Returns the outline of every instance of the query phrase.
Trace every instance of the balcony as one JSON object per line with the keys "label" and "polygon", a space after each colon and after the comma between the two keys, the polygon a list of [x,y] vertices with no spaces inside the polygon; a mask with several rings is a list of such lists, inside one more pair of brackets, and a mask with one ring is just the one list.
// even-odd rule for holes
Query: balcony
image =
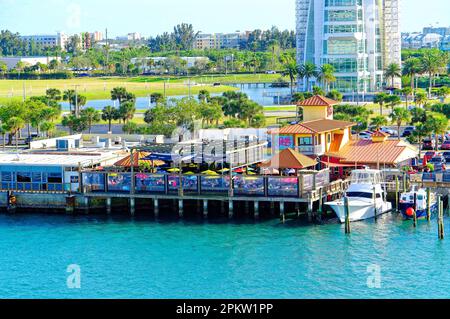
{"label": "balcony", "polygon": [[319,156],[324,154],[325,153],[325,149],[324,145],[303,145],[296,147],[296,151],[305,155],[317,155]]}

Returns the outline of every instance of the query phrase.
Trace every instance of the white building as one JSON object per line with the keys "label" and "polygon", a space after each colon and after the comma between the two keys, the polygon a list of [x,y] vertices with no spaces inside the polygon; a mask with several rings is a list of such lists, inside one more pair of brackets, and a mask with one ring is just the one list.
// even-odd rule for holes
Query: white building
{"label": "white building", "polygon": [[[19,62],[23,62],[25,65],[29,66],[33,66],[39,63],[47,65],[50,61],[55,60],[55,57],[0,57],[0,62],[4,62],[7,66],[8,70],[11,70],[15,68]],[[62,58],[58,57],[58,61],[62,60],[60,59]]]}
{"label": "white building", "polygon": [[67,43],[69,37],[65,34],[60,32],[55,35],[34,35],[22,36],[21,38],[25,41],[29,42],[33,42],[38,45],[44,47],[59,47],[62,49],[64,49]]}
{"label": "white building", "polygon": [[[399,0],[297,0],[297,41],[298,63],[312,62],[318,66],[329,63],[335,67],[337,80],[332,86],[345,94],[377,92],[385,82],[384,75],[384,68],[391,63],[401,64],[401,42],[399,26]],[[299,90],[305,90],[306,83],[305,79],[299,82]],[[315,79],[310,79],[312,85],[319,82]],[[400,78],[396,84],[400,85]]]}
{"label": "white building", "polygon": [[207,49],[239,49],[242,43],[248,41],[248,32],[236,32],[234,33],[227,33],[203,34],[199,34],[196,38],[194,44],[194,49],[202,50]]}
{"label": "white building", "polygon": [[[146,73],[151,71],[155,69],[165,61],[169,58],[165,57],[146,57],[144,58],[132,58],[131,61],[132,64],[139,64],[139,66],[142,72]],[[198,62],[202,62],[207,63],[210,61],[208,57],[181,57],[180,59],[186,62],[186,67],[188,68],[192,68],[196,66]],[[149,63],[147,62],[151,61],[154,63]]]}
{"label": "white building", "polygon": [[141,34],[137,32],[132,32],[134,33],[128,33],[127,38],[128,41],[140,41],[142,38]]}

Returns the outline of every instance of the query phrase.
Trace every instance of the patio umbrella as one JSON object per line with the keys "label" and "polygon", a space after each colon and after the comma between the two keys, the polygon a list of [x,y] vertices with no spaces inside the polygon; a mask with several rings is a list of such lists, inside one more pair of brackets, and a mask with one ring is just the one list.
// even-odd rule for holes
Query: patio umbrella
{"label": "patio umbrella", "polygon": [[226,168],[224,168],[218,171],[220,173],[225,173],[230,171],[230,169]]}
{"label": "patio umbrella", "polygon": [[172,169],[168,169],[167,172],[171,173],[175,173],[180,172],[180,169],[178,168],[170,168]]}
{"label": "patio umbrella", "polygon": [[195,175],[195,173],[190,171],[184,174],[185,175]]}
{"label": "patio umbrella", "polygon": [[202,172],[202,174],[207,175],[212,175],[210,176],[219,175],[217,172],[211,170],[207,170],[207,171]]}
{"label": "patio umbrella", "polygon": [[254,172],[249,171],[248,173],[247,171],[247,175],[256,175],[256,173]]}
{"label": "patio umbrella", "polygon": [[[142,164],[148,164],[149,166],[156,167],[165,165],[165,162],[161,160],[151,159],[147,159],[150,155],[150,153],[146,152],[135,152],[137,153],[133,153],[133,166],[137,168],[138,167]],[[130,155],[115,163],[114,166],[129,168],[131,165],[132,160],[131,155]]]}
{"label": "patio umbrella", "polygon": [[234,172],[237,173],[242,173],[245,171],[241,168],[237,168],[239,169],[235,169]]}

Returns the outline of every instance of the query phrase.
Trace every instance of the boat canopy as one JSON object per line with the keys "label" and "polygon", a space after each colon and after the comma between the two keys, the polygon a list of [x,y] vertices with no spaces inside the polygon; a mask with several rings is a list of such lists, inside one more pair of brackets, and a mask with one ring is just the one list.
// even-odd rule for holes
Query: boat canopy
{"label": "boat canopy", "polygon": [[354,184],[369,184],[373,185],[382,183],[381,171],[377,170],[373,170],[366,169],[362,170],[356,170],[352,171],[351,179],[351,183]]}

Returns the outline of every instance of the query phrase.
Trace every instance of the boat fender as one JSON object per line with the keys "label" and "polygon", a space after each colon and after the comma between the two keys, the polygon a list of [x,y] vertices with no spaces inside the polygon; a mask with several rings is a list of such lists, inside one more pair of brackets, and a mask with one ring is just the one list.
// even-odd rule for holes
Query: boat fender
{"label": "boat fender", "polygon": [[406,211],[406,215],[410,217],[413,217],[415,212],[413,208],[408,208]]}

